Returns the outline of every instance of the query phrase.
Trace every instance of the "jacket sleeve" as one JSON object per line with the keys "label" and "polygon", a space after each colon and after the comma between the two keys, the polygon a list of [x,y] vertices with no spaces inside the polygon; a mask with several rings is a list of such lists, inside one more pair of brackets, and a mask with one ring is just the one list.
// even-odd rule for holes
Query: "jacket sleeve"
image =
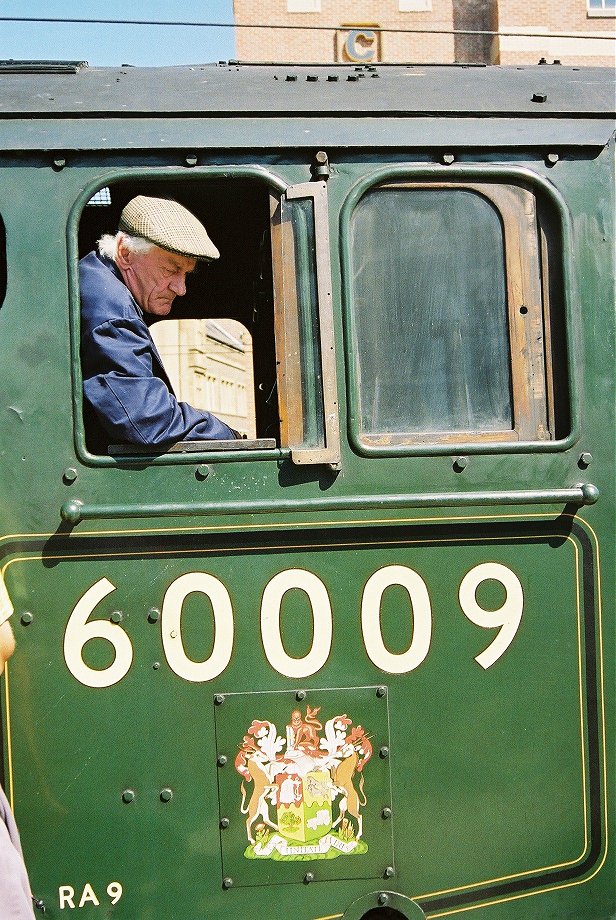
{"label": "jacket sleeve", "polygon": [[229,440],[238,437],[234,431],[210,413],[196,409],[184,402],[179,402],[170,391],[164,381],[153,373],[152,346],[146,326],[140,321],[124,318],[110,320],[95,327],[84,344],[82,358],[85,398],[94,410],[110,437],[120,443],[155,445],[185,440]]}

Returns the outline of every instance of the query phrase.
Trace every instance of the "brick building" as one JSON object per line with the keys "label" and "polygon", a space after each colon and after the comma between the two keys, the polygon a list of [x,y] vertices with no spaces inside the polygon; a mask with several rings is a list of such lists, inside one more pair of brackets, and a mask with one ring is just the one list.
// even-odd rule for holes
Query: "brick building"
{"label": "brick building", "polygon": [[[572,65],[613,65],[615,61],[615,0],[542,0],[531,5],[525,0],[234,0],[234,11],[237,28],[237,55],[240,60],[324,63],[414,62],[419,63],[479,62],[509,64],[536,63],[542,58]],[[492,35],[463,35],[464,31],[496,32]]]}
{"label": "brick building", "polygon": [[[564,0],[560,3],[555,0],[542,0],[538,3],[530,4],[525,0],[498,0],[495,12],[495,30],[499,33],[493,61],[502,64],[532,64],[543,58],[549,61],[556,59],[567,65],[615,65],[615,48],[614,31],[616,22],[614,0]],[[518,36],[506,34],[521,31],[532,34]],[[551,37],[545,37],[545,33],[550,33]]]}

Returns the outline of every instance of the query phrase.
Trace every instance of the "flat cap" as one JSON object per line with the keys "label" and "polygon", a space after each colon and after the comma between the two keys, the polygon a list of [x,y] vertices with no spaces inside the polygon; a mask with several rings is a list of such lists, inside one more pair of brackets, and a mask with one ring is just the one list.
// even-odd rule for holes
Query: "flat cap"
{"label": "flat cap", "polygon": [[127,203],[120,216],[119,229],[129,234],[143,238],[166,250],[197,260],[209,261],[219,258],[219,252],[209,237],[204,227],[192,213],[176,201],[139,195]]}

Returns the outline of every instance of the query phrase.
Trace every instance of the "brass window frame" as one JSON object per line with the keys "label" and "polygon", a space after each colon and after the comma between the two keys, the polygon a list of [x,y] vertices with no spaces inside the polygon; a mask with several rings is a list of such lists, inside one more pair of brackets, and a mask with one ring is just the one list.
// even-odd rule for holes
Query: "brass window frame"
{"label": "brass window frame", "polygon": [[[333,316],[327,187],[324,181],[299,184],[287,187],[282,194],[270,194],[271,236],[274,303],[274,320],[281,447],[290,450],[291,460],[296,465],[324,464],[337,469],[340,463],[340,437]],[[302,387],[302,354],[298,295],[295,265],[296,243],[292,225],[283,212],[283,204],[299,200],[312,200],[314,224],[314,262],[316,274],[316,290],[322,397],[323,444],[317,447],[305,445],[304,421],[305,411]]]}

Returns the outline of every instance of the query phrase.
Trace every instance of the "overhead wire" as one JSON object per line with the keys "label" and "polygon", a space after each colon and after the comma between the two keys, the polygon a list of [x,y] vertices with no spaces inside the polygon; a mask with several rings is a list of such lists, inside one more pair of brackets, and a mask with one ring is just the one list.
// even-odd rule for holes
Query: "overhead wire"
{"label": "overhead wire", "polygon": [[280,23],[244,23],[150,20],[48,17],[0,16],[0,22],[46,23],[67,24],[141,26],[168,27],[190,27],[201,28],[281,30],[290,31],[349,31],[365,29],[375,33],[445,35],[458,35],[496,37],[568,38],[605,41],[606,35],[585,34],[581,32],[560,32],[514,31],[509,29],[501,31],[469,29],[421,28],[394,27],[365,25],[299,25]]}

